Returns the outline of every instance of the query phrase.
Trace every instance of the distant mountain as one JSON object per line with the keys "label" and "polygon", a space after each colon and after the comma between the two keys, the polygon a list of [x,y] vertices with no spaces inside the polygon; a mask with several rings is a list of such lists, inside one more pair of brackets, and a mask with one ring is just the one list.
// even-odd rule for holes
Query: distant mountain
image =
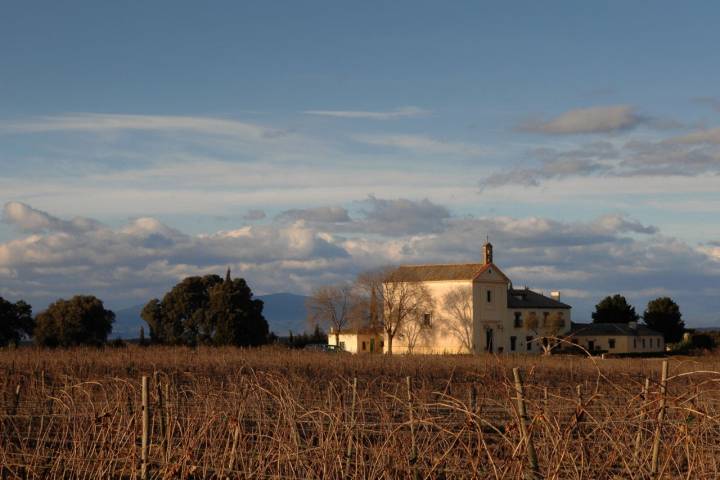
{"label": "distant mountain", "polygon": [[144,305],[136,305],[115,311],[116,316],[112,331],[110,335],[110,339],[117,338],[131,339],[139,337],[139,332],[141,327],[145,327],[145,334],[149,339],[149,332],[147,324],[141,319],[140,315]]}
{"label": "distant mountain", "polygon": [[305,303],[308,297],[306,296],[289,293],[277,293],[257,297],[264,302],[263,314],[268,322],[270,330],[279,336],[286,336],[290,330],[295,334],[311,330],[307,327],[306,316],[307,318]]}
{"label": "distant mountain", "polygon": [[[270,330],[280,336],[287,336],[290,330],[295,334],[310,330],[306,324],[306,311],[305,306],[306,296],[289,293],[277,293],[256,297],[264,302],[263,314],[268,322]],[[145,336],[149,336],[147,324],[141,319],[140,314],[145,305],[136,305],[115,311],[116,318],[110,338],[122,338],[127,339],[138,338],[141,325],[145,329]]]}

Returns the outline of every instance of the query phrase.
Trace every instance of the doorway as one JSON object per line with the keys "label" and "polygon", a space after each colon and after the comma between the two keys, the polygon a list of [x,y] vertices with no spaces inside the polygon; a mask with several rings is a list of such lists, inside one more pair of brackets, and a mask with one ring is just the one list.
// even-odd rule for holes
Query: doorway
{"label": "doorway", "polygon": [[494,337],[494,333],[492,328],[487,328],[486,331],[486,351],[492,353],[494,350],[493,343]]}

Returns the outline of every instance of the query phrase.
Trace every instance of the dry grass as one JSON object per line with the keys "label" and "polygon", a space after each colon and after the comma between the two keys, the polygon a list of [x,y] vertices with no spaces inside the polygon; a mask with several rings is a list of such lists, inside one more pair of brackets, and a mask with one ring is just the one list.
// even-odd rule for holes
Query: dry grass
{"label": "dry grass", "polygon": [[[402,357],[331,355],[271,349],[248,351],[234,349],[132,348],[127,349],[46,351],[27,349],[0,351],[0,427],[0,478],[140,478],[141,401],[140,376],[151,376],[150,478],[521,478],[529,474],[527,447],[521,434],[512,369],[519,366],[524,378],[529,434],[539,460],[540,478],[719,478],[720,470],[720,358],[671,359],[664,423],[657,422],[660,407],[659,378],[661,359],[595,360],[577,357]],[[653,435],[660,434],[659,475],[650,474]],[[644,379],[649,378],[649,393],[643,396]],[[412,379],[409,396],[406,377]]]}

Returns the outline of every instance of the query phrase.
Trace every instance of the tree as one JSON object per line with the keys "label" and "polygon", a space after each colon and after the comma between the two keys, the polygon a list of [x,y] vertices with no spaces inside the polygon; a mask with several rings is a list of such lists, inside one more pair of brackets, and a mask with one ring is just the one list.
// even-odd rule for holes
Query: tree
{"label": "tree", "polygon": [[443,307],[450,317],[447,323],[447,327],[451,334],[459,340],[462,346],[468,353],[473,351],[473,319],[472,296],[472,287],[456,287],[448,292],[443,298]]}
{"label": "tree", "polygon": [[162,301],[154,298],[146,305],[141,313],[141,317],[148,323],[151,341],[155,343],[178,345],[194,345],[205,340],[211,334],[205,330],[206,324],[203,318],[208,308],[210,289],[223,281],[219,275],[207,275],[202,277],[196,276],[186,278],[176,285],[164,296]]}
{"label": "tree", "polygon": [[18,345],[20,341],[31,336],[34,328],[34,322],[32,316],[32,309],[30,305],[21,300],[16,303],[12,303],[0,297],[0,348],[11,344]]}
{"label": "tree", "polygon": [[377,317],[377,322],[384,332],[387,338],[387,353],[392,355],[393,340],[396,335],[402,331],[408,321],[420,318],[423,314],[432,310],[432,298],[428,290],[421,281],[406,277],[400,280],[394,276],[396,269],[392,268],[384,268],[359,274],[357,286],[366,293],[367,302],[377,302],[376,312],[370,312],[371,318]]}
{"label": "tree", "polygon": [[341,285],[337,286],[326,286],[315,289],[312,294],[307,300],[306,304],[309,324],[317,326],[321,324],[331,327],[334,332],[336,340],[336,345],[339,345],[339,337],[340,331],[346,328],[349,324],[352,312],[355,310],[355,297],[351,285]]}
{"label": "tree", "polygon": [[286,344],[291,348],[301,349],[310,344],[327,344],[328,336],[321,329],[318,324],[314,326],[313,333],[310,334],[306,333],[302,333],[298,335],[293,335],[292,331],[289,332],[289,336]]}
{"label": "tree", "polygon": [[552,351],[554,349],[560,345],[560,341],[558,339],[559,334],[565,327],[565,315],[563,311],[559,310],[555,311],[547,312],[547,315],[544,321],[544,332],[545,336],[541,345],[545,355],[549,355]]}
{"label": "tree", "polygon": [[269,326],[262,313],[263,301],[254,298],[251,290],[244,279],[240,278],[230,280],[229,270],[225,281],[211,288],[208,309],[205,319],[204,332],[212,332],[205,340],[217,345],[257,346],[267,343],[269,336]]}
{"label": "tree", "polygon": [[152,298],[143,309],[141,316],[147,323],[150,329],[150,340],[155,343],[175,345],[195,345],[199,344],[220,345],[254,346],[266,343],[269,333],[268,325],[262,314],[263,302],[253,298],[252,291],[243,278],[231,279],[229,269],[224,280],[217,275],[195,276],[186,278],[176,285],[160,300]]}
{"label": "tree", "polygon": [[612,296],[608,296],[595,306],[595,311],[592,315],[593,323],[627,323],[635,321],[639,319],[634,307],[629,304],[623,295],[616,294]]}
{"label": "tree", "polygon": [[52,347],[67,347],[81,345],[100,346],[104,344],[111,331],[115,316],[113,312],[105,309],[102,301],[94,296],[77,295],[68,300],[60,299],[52,304],[44,311],[37,315],[34,336],[35,341],[38,345]]}
{"label": "tree", "polygon": [[407,353],[412,354],[421,339],[426,343],[430,335],[431,327],[427,322],[425,316],[428,313],[432,319],[431,312],[432,308],[429,304],[422,308],[416,308],[414,313],[407,318],[398,331],[398,337],[404,338],[407,348]]}
{"label": "tree", "polygon": [[682,339],[685,327],[678,305],[670,297],[660,297],[649,302],[643,316],[643,320],[647,326],[663,334],[666,343],[675,343]]}
{"label": "tree", "polygon": [[525,327],[529,330],[531,330],[537,333],[540,324],[539,319],[535,311],[531,311],[525,320]]}
{"label": "tree", "polygon": [[718,343],[715,336],[707,333],[695,333],[690,336],[689,343],[690,348],[694,350],[713,350],[716,348]]}

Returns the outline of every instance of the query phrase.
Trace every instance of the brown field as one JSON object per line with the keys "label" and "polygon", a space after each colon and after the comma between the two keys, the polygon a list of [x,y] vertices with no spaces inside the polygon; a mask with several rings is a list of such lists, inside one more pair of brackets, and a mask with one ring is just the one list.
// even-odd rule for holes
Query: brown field
{"label": "brown field", "polygon": [[[34,349],[0,350],[0,458],[1,478],[142,478],[143,420],[141,377],[148,375],[147,478],[560,478],[720,478],[720,357],[670,358],[666,396],[661,394],[661,359],[592,359],[577,357],[418,356],[414,357],[356,356],[270,349],[254,350],[129,347],[125,349],[40,351]],[[523,378],[525,419],[520,415],[513,370],[517,366]],[[646,377],[649,381],[648,395],[642,395]],[[532,449],[536,452],[537,468],[532,467]],[[659,448],[653,462],[653,443]]]}

